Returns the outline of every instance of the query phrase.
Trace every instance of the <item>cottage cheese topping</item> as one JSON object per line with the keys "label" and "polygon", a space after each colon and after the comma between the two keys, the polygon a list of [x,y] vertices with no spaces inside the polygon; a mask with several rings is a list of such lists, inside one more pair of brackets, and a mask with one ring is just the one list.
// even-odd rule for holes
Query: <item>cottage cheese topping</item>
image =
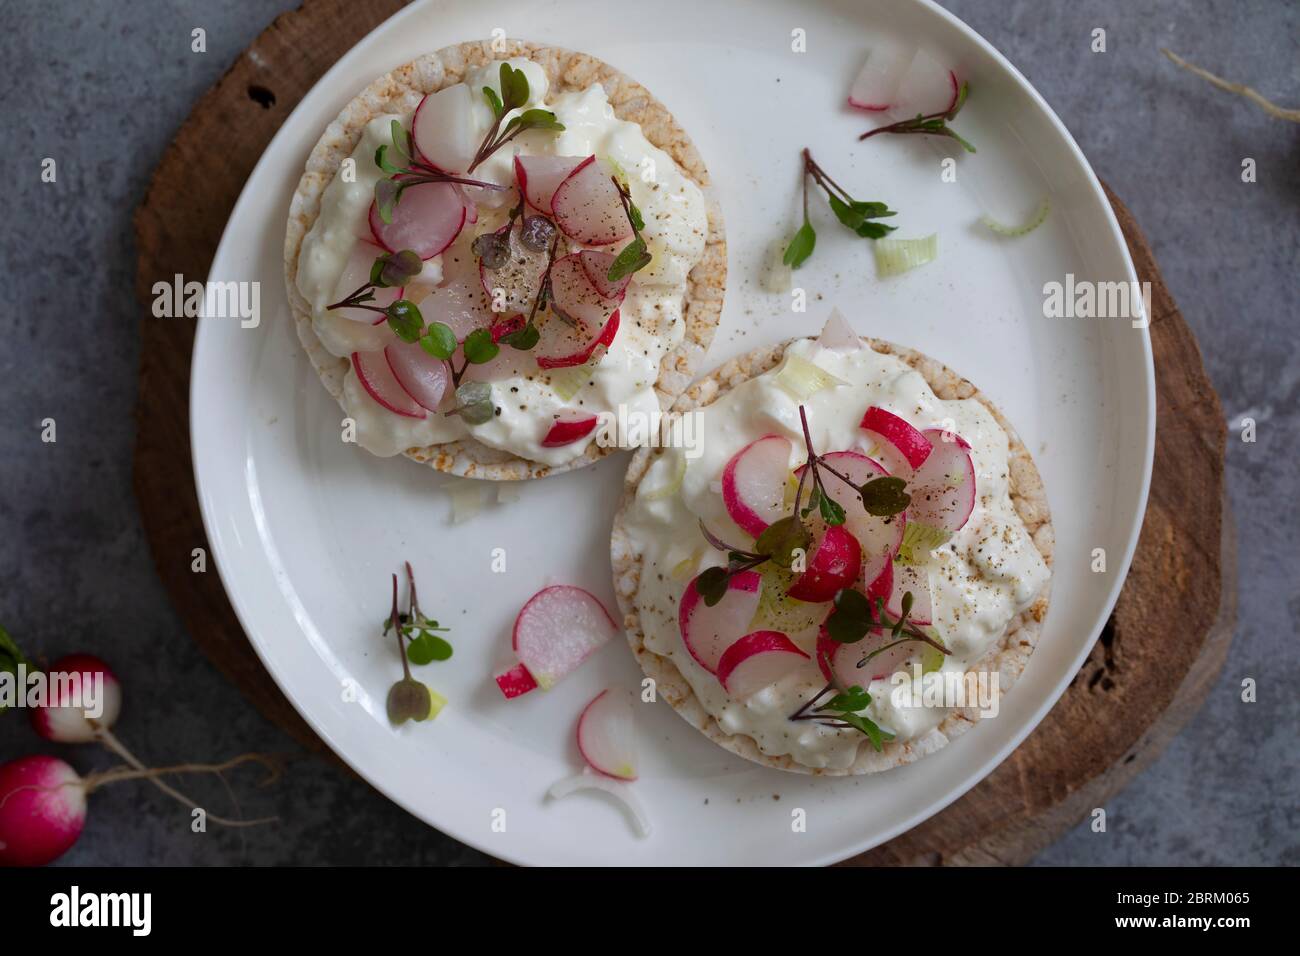
{"label": "cottage cheese topping", "polygon": [[[697,529],[700,519],[726,540],[742,544],[749,540],[728,517],[721,497],[721,474],[728,460],[745,445],[765,434],[785,434],[793,443],[792,469],[805,459],[797,400],[776,381],[774,370],[739,386],[699,412],[700,457],[687,457],[679,491],[663,497],[654,494],[682,468],[683,449],[667,450],[643,481],[628,520],[631,536],[643,559],[638,606],[649,650],[671,659],[725,731],[752,736],[765,754],[786,755],[809,768],[849,767],[863,738],[858,732],[785,719],[826,683],[812,658],[793,672],[745,701],[731,700],[715,677],[699,666],[687,651],[678,630],[678,602],[689,579],[708,566],[725,564],[725,556],[708,546]],[[849,384],[825,389],[804,400],[815,448],[820,452],[855,450],[872,455],[871,438],[858,427],[867,406],[881,405],[920,429],[942,427],[956,432],[969,441],[976,473],[977,502],[967,524],[928,561],[936,630],[951,653],[941,667],[958,675],[981,658],[1003,634],[1013,618],[1032,604],[1050,574],[1009,498],[1008,437],[986,408],[976,400],[938,400],[922,376],[896,357],[864,349],[847,352],[827,349],[811,340],[801,340],[787,349]],[[939,724],[951,710],[936,706],[895,706],[892,683],[884,679],[867,684],[873,700],[866,714],[902,741],[920,738]],[[817,628],[788,636],[811,656],[814,652]]]}
{"label": "cottage cheese topping", "polygon": [[[621,168],[646,222],[643,233],[655,261],[634,276],[620,309],[620,329],[602,360],[578,373],[574,370],[540,371],[529,355],[505,348],[491,365],[473,369],[470,377],[490,380],[499,414],[485,424],[468,426],[457,416],[430,414],[421,420],[397,415],[380,406],[362,389],[353,369],[345,376],[344,399],[347,414],[356,421],[358,443],[376,455],[392,456],[408,448],[448,442],[467,436],[523,458],[555,466],[581,455],[593,437],[554,449],[540,445],[555,419],[565,412],[655,411],[659,408],[654,388],[662,358],[680,343],[684,334],[683,303],[689,271],[703,255],[708,219],[701,190],[681,173],[667,154],[650,144],[637,124],[617,119],[600,84],[547,101],[548,83],[540,66],[517,57],[508,62],[526,73],[531,90],[527,108],[549,108],[566,128],[562,133],[529,130],[475,169],[473,178],[514,186],[513,153],[602,157]],[[396,338],[386,326],[371,327],[327,311],[324,307],[354,290],[336,287],[357,242],[371,239],[367,218],[376,182],[383,174],[373,162],[377,147],[389,142],[392,119],[410,127],[411,115],[384,115],[371,120],[353,152],[355,182],[337,175],[322,195],[320,214],[300,249],[297,287],[313,309],[313,327],[325,348],[338,357],[381,348]],[[503,225],[517,193],[468,189],[479,206],[479,222],[466,228],[446,252],[429,260],[404,297],[417,302],[442,279],[445,258],[470,256],[473,238]],[[482,95],[474,96],[471,141],[480,142],[493,121]],[[465,81],[475,92],[487,85],[499,91],[499,62],[469,72]],[[606,248],[615,253],[624,242]]]}

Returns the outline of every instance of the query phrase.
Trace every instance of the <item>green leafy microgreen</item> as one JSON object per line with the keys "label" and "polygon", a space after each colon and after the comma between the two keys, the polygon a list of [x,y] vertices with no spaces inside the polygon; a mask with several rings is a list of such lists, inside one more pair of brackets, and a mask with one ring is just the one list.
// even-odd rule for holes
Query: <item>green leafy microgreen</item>
{"label": "green leafy microgreen", "polygon": [[782,260],[785,265],[797,270],[812,254],[816,243],[816,233],[809,214],[809,181],[824,190],[830,208],[841,223],[861,238],[880,239],[896,228],[873,220],[897,215],[885,203],[856,200],[832,179],[812,157],[810,151],[805,148],[802,153],[803,166],[802,187],[803,222],[786,247]]}
{"label": "green leafy microgreen", "polygon": [[[24,655],[7,630],[0,626],[0,673],[16,673],[20,665],[30,665],[31,663]],[[7,708],[0,706],[0,713]]]}
{"label": "green leafy microgreen", "polygon": [[457,385],[456,392],[457,406],[446,414],[458,414],[468,425],[482,425],[493,418],[496,412],[491,395],[491,387],[487,382],[472,381]]}
{"label": "green leafy microgreen", "polygon": [[793,269],[797,269],[810,257],[814,250],[816,242],[816,232],[805,214],[805,219],[788,244],[782,258],[783,263]]}
{"label": "green leafy microgreen", "polygon": [[510,187],[442,171],[419,156],[413,145],[413,135],[395,119],[390,125],[391,143],[378,146],[374,158],[375,164],[385,175],[375,181],[374,198],[381,222],[392,223],[395,209],[407,189],[427,183],[451,183],[494,191],[502,191]]}
{"label": "green leafy microgreen", "polygon": [[403,299],[393,303],[385,309],[388,324],[399,338],[408,343],[418,341],[424,330],[424,323],[419,309],[413,302]]}
{"label": "green leafy microgreen", "polygon": [[390,613],[384,622],[383,636],[393,631],[397,639],[404,676],[392,685],[387,696],[386,706],[389,719],[396,726],[409,720],[422,721],[436,715],[435,694],[425,685],[412,677],[410,664],[422,665],[435,661],[446,660],[452,656],[452,647],[440,634],[449,630],[424,615],[419,606],[415,582],[410,564],[406,562],[405,567],[408,584],[408,610],[399,614],[397,574],[392,575],[392,593]]}
{"label": "green leafy microgreen", "polygon": [[426,331],[419,339],[419,343],[426,352],[434,357],[446,360],[451,358],[458,344],[454,332],[445,324],[438,322],[429,323]]}
{"label": "green leafy microgreen", "polygon": [[942,111],[924,115],[919,114],[915,117],[867,131],[858,137],[859,142],[880,134],[917,134],[942,136],[954,139],[966,152],[975,153],[977,149],[948,125],[958,114],[967,100],[969,93],[969,83],[963,82],[949,107]]}
{"label": "green leafy microgreen", "polygon": [[628,186],[616,175],[611,178],[617,190],[627,218],[633,232],[633,239],[616,255],[607,273],[607,279],[612,282],[618,281],[646,267],[653,261],[641,232],[644,227],[644,220],[641,213],[632,200]]}
{"label": "green leafy microgreen", "polygon": [[527,130],[563,131],[564,127],[550,111],[538,108],[527,109],[510,119],[503,130],[502,123],[509,112],[526,107],[530,94],[530,88],[525,72],[513,68],[506,62],[502,62],[499,73],[500,96],[488,86],[482,90],[494,117],[494,122],[487,132],[467,170],[467,174],[473,172],[475,168],[508,142]]}
{"label": "green leafy microgreen", "polygon": [[500,97],[492,87],[484,86],[482,91],[495,117],[499,119],[505,113],[505,108]]}
{"label": "green leafy microgreen", "polygon": [[768,526],[758,537],[755,542],[755,552],[768,558],[779,567],[790,568],[800,553],[805,555],[812,539],[808,529],[797,516],[791,515],[779,519]]}
{"label": "green leafy microgreen", "polygon": [[540,338],[540,332],[534,324],[526,324],[517,330],[502,337],[501,341],[517,350],[526,351],[532,349],[538,342]]}
{"label": "green leafy microgreen", "polygon": [[378,288],[400,288],[420,274],[423,268],[423,263],[418,254],[411,250],[405,249],[395,252],[382,254],[375,259],[370,272],[370,282]]}
{"label": "green leafy microgreen", "polygon": [[470,332],[463,344],[464,354],[467,361],[473,364],[484,364],[496,357],[500,350],[498,345],[492,340],[491,332],[485,328],[480,328]]}
{"label": "green leafy microgreen", "polygon": [[912,497],[905,491],[906,483],[902,478],[889,476],[875,478],[865,483],[858,489],[865,509],[869,514],[879,517],[889,517],[899,514],[908,507]]}
{"label": "green leafy microgreen", "polygon": [[894,735],[878,726],[873,720],[862,713],[871,704],[872,696],[857,684],[845,689],[838,688],[832,680],[788,718],[793,721],[810,721],[838,729],[854,729],[865,735],[877,751],[882,750],[884,742],[894,739]]}

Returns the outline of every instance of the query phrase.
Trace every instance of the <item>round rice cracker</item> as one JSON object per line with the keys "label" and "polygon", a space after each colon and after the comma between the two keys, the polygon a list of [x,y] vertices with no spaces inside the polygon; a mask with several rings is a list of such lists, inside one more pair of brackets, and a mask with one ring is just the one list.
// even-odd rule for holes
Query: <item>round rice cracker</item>
{"label": "round rice cracker", "polygon": [[[814,775],[839,776],[877,773],[915,761],[944,747],[980,719],[978,707],[955,709],[932,731],[912,741],[886,743],[878,753],[863,736],[852,764],[844,769],[804,767],[788,755],[774,756],[763,753],[750,735],[727,733],[707,711],[671,659],[652,652],[645,645],[638,600],[642,563],[624,520],[640,483],[661,449],[642,448],[634,456],[626,476],[624,494],[613,524],[611,551],[615,590],[627,638],[644,673],[655,680],[658,693],[689,723],[726,750],[770,768]],[[918,352],[864,336],[863,342],[878,353],[895,355],[922,375],[937,396],[946,400],[974,398],[984,405],[1009,437],[1011,502],[1050,569],[1055,541],[1045,489],[1031,456],[1006,418],[973,384],[938,362]],[[966,673],[998,673],[1000,693],[1006,693],[1017,680],[1037,643],[1049,602],[1050,578],[1035,603],[1011,621],[1004,636]],[[779,365],[790,341],[758,349],[731,361],[696,383],[671,408],[674,414],[709,405],[731,389]],[[676,608],[667,616],[676,621]]]}
{"label": "round rice cracker", "polygon": [[[690,272],[683,307],[685,333],[682,342],[662,360],[655,390],[666,410],[692,380],[720,321],[727,269],[726,246],[721,212],[711,192],[708,171],[692,142],[667,109],[637,82],[592,56],[535,43],[508,40],[496,51],[491,41],[461,43],[430,53],[377,79],[339,113],[312,150],[290,206],[284,249],[286,290],[300,340],[327,390],[343,405],[343,382],[351,362],[328,353],[312,328],[310,306],[295,287],[301,244],[319,215],[321,196],[355,146],[370,120],[386,113],[411,113],[425,95],[462,81],[468,69],[517,56],[527,57],[543,67],[553,93],[585,90],[597,82],[601,83],[618,118],[638,123],[649,142],[671,156],[683,173],[704,191],[708,216],[708,234],[702,258]],[[441,471],[469,478],[512,480],[539,478],[585,466],[618,449],[590,444],[583,455],[556,467],[531,461],[466,438],[454,442],[407,449],[404,455]]]}

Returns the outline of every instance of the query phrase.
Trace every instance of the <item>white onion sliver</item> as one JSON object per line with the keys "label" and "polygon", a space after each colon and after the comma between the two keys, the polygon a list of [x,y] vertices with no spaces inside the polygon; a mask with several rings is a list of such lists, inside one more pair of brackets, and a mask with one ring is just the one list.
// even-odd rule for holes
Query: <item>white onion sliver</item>
{"label": "white onion sliver", "polygon": [[651,832],[651,827],[643,804],[631,789],[629,783],[618,781],[595,772],[585,767],[582,773],[561,779],[552,785],[548,791],[548,796],[552,799],[559,799],[580,790],[593,789],[600,790],[612,795],[623,805],[639,836],[648,837]]}

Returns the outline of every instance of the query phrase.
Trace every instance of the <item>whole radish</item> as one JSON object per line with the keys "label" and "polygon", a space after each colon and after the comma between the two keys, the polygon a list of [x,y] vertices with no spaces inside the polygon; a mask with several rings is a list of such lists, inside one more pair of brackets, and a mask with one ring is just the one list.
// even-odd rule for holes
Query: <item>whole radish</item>
{"label": "whole radish", "polygon": [[77,772],[65,761],[45,755],[31,755],[0,765],[0,866],[40,866],[58,858],[74,844],[82,832],[86,813],[86,787]]}
{"label": "whole radish", "polygon": [[[53,662],[47,672],[50,689],[45,705],[30,709],[31,724],[38,735],[49,740],[62,743],[82,743],[100,740],[116,721],[120,713],[122,700],[121,684],[105,662],[90,654],[72,654]],[[98,716],[87,717],[88,692],[92,692],[96,681],[100,681],[99,698],[95,703]]]}

